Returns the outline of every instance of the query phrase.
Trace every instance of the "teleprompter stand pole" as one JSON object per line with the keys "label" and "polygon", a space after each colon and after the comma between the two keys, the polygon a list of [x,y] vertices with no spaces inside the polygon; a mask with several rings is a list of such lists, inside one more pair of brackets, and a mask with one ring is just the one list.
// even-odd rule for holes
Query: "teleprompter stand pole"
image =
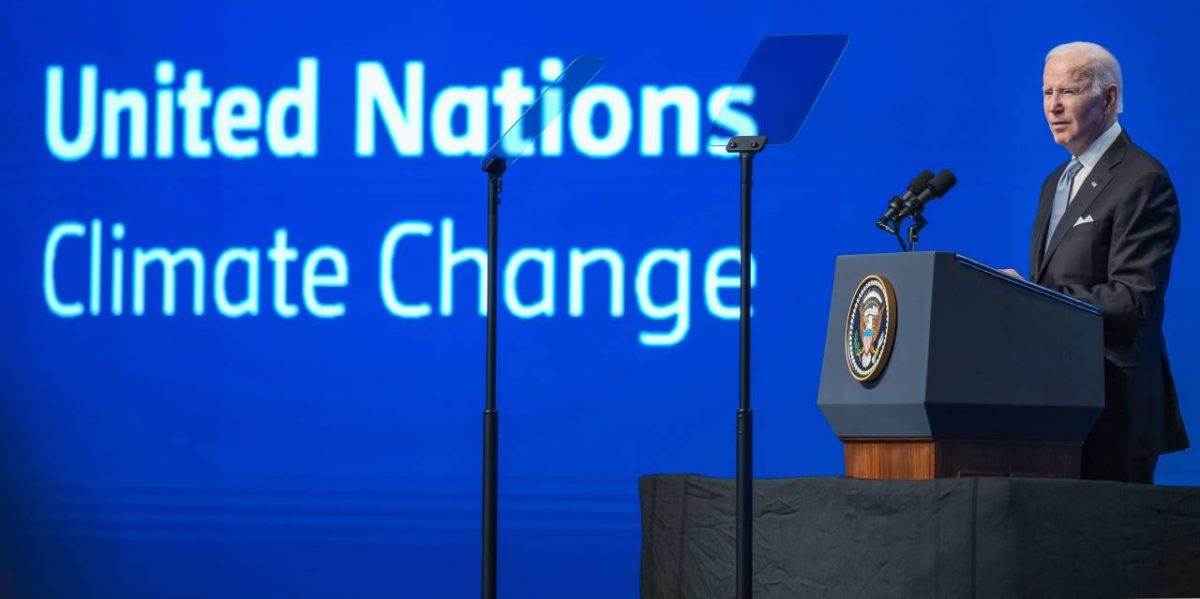
{"label": "teleprompter stand pole", "polygon": [[753,522],[753,462],[752,458],[753,420],[750,391],[751,271],[751,199],[753,180],[753,159],[767,144],[767,136],[735,136],[727,143],[726,152],[739,154],[741,171],[740,294],[739,392],[740,402],[737,417],[736,543],[735,553],[736,569],[736,599],[748,599],[752,598],[753,574],[752,560]]}
{"label": "teleprompter stand pole", "polygon": [[497,534],[498,480],[498,412],[496,408],[496,361],[497,281],[496,274],[498,235],[498,210],[503,174],[507,168],[507,161],[502,157],[494,156],[481,167],[488,175],[488,230],[486,299],[487,303],[486,376],[486,399],[483,421],[482,557],[482,599],[494,599],[497,595]]}

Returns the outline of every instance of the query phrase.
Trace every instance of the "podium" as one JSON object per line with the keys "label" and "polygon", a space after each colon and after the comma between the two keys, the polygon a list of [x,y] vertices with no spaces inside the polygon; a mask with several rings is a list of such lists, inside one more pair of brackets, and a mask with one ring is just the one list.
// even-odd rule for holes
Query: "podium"
{"label": "podium", "polygon": [[971,259],[947,252],[904,253],[844,256],[837,259],[818,399],[819,407],[844,446],[847,476],[856,478],[923,479],[981,476],[1079,478],[1081,445],[1104,408],[1103,324],[1100,311],[1087,303],[1004,274]]}

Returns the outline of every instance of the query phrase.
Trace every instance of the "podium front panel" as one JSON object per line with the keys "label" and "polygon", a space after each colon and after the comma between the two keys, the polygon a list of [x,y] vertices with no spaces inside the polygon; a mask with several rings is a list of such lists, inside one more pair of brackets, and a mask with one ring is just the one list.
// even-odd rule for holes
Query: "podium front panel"
{"label": "podium front panel", "polygon": [[[1085,437],[1104,405],[1103,329],[1099,312],[1057,294],[1011,278],[948,252],[919,252],[838,257],[835,274],[818,402],[835,433],[842,438],[931,438],[1077,442]],[[878,378],[868,382],[857,381],[847,366],[849,308],[858,285],[871,274],[889,281],[895,293],[891,355]]]}

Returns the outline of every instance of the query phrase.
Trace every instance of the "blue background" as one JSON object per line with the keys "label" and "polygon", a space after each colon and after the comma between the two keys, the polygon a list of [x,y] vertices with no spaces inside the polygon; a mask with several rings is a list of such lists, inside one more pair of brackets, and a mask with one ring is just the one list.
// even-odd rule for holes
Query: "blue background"
{"label": "blue background", "polygon": [[[485,245],[484,179],[476,158],[443,158],[427,143],[423,158],[398,158],[384,137],[372,159],[354,156],[354,67],[358,61],[381,60],[396,83],[406,60],[425,61],[427,93],[452,84],[495,85],[501,69],[521,65],[532,82],[542,58],[594,54],[609,61],[597,80],[635,93],[641,85],[684,84],[702,94],[733,80],[760,37],[779,32],[846,32],[850,43],[804,128],[791,145],[771,148],[757,160],[754,370],[758,476],[836,475],[842,469],[841,448],[816,408],[815,398],[834,259],[839,254],[893,251],[896,243],[871,225],[888,201],[921,168],[953,168],[959,186],[931,208],[922,249],[953,250],[998,267],[1027,268],[1028,237],[1041,182],[1068,154],[1050,140],[1039,101],[1043,56],[1056,43],[1084,38],[1108,46],[1123,64],[1126,88],[1123,127],[1172,172],[1185,220],[1169,293],[1166,331],[1188,428],[1200,432],[1197,324],[1191,305],[1200,285],[1191,203],[1199,194],[1195,63],[1200,7],[1184,2],[1073,2],[983,7],[959,2],[651,3],[617,0],[587,7],[520,2],[392,3],[7,3],[0,11],[0,278],[0,503],[3,507],[0,590],[14,595],[103,596],[470,596],[478,592],[479,487],[484,321],[474,310],[474,273],[457,277],[454,316],[403,321],[388,314],[378,299],[378,244],[393,222],[416,219],[435,224],[435,236],[406,260],[407,292],[436,302],[436,224],[454,218],[457,245]],[[559,266],[555,317],[520,320],[503,310],[500,323],[501,497],[500,592],[507,597],[615,597],[636,595],[640,545],[637,476],[657,471],[733,475],[737,325],[703,311],[702,259],[737,242],[737,166],[735,161],[673,154],[646,158],[637,153],[635,141],[614,159],[588,159],[567,146],[563,157],[523,159],[506,178],[501,253],[521,247],[555,247]],[[199,247],[211,263],[229,245],[267,247],[282,226],[302,253],[328,243],[346,252],[351,284],[328,295],[347,304],[346,317],[283,319],[271,313],[265,255],[262,315],[231,320],[208,311],[161,316],[154,282],[146,316],[54,317],[41,295],[43,246],[56,222],[124,222],[127,246]],[[45,67],[63,65],[71,108],[81,64],[98,65],[101,87],[152,89],[156,61],[203,70],[210,86],[251,85],[262,95],[295,82],[298,59],[320,59],[319,154],[314,158],[191,159],[100,159],[64,162],[50,155],[45,139]],[[691,328],[681,344],[659,349],[638,344],[637,332],[670,328],[639,314],[632,290],[636,259],[658,246],[692,250]],[[566,316],[565,263],[567,248],[614,247],[626,257],[626,315],[605,314],[606,287],[589,285],[585,317]],[[1191,451],[1163,457],[1157,479],[1168,484],[1200,483],[1200,457]],[[63,273],[63,294],[86,298],[86,260]],[[299,300],[298,266],[292,265],[290,297]]]}

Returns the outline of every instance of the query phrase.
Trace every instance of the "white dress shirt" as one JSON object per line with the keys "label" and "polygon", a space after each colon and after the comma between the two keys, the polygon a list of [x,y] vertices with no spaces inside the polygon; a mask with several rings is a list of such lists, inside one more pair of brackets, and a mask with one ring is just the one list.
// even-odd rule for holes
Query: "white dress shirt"
{"label": "white dress shirt", "polygon": [[1101,134],[1080,156],[1072,156],[1080,161],[1082,167],[1075,177],[1073,183],[1071,195],[1072,200],[1084,183],[1099,160],[1121,133],[1122,127],[1115,121],[1114,124]]}

